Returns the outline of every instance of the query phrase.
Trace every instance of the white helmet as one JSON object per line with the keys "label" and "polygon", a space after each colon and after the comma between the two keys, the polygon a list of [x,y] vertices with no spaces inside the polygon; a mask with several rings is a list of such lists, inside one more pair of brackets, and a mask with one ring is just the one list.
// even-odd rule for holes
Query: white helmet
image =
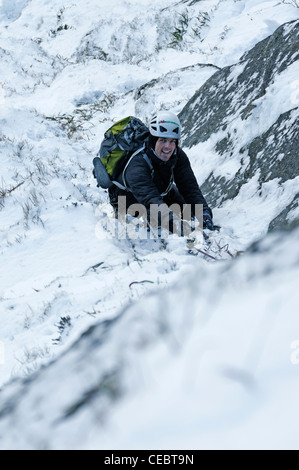
{"label": "white helmet", "polygon": [[152,118],[149,126],[150,134],[157,137],[162,137],[175,139],[179,139],[181,136],[181,126],[180,122],[178,118],[174,113],[167,111],[162,111]]}

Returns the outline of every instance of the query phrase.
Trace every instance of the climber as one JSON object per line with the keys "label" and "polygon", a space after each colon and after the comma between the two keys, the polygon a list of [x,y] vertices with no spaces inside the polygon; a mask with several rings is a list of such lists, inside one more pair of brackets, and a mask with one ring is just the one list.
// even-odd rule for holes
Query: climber
{"label": "climber", "polygon": [[[189,207],[191,218],[202,219],[203,228],[214,230],[218,228],[213,223],[213,215],[199,187],[186,153],[178,146],[181,135],[181,125],[179,119],[173,112],[161,111],[151,120],[149,127],[149,134],[144,151],[144,158],[137,157],[131,159],[125,170],[125,176],[126,184],[129,190],[125,191],[114,185],[109,190],[110,202],[117,215],[119,210],[118,203],[120,196],[125,196],[126,209],[140,205],[146,208],[147,213],[150,224],[154,223],[160,226],[168,228],[170,232],[177,233],[181,231],[180,215],[184,214],[183,209]],[[153,217],[152,207],[159,207],[158,217]],[[174,211],[178,206],[180,214]],[[201,214],[197,211],[198,207],[202,209]],[[136,213],[130,215],[141,216]]]}

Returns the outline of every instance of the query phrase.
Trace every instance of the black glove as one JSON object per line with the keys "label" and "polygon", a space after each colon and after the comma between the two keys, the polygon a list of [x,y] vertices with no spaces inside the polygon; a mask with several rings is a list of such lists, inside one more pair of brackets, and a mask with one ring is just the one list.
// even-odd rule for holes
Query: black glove
{"label": "black glove", "polygon": [[204,211],[203,214],[203,228],[206,229],[213,231],[221,229],[220,228],[220,227],[213,224],[212,216],[211,215],[209,211]]}

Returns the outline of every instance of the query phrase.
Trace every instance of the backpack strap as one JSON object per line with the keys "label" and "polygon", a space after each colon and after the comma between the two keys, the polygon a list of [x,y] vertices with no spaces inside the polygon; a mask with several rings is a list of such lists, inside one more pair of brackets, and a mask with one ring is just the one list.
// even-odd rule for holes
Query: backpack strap
{"label": "backpack strap", "polygon": [[[129,191],[131,192],[130,188],[127,185],[125,178],[125,173],[128,166],[134,157],[138,155],[139,153],[143,152],[142,156],[148,165],[151,171],[151,176],[153,179],[154,175],[154,168],[150,159],[146,153],[144,152],[145,146],[145,145],[139,149],[135,152],[132,155],[129,159],[122,173],[122,177],[123,185],[117,181],[112,181],[112,183],[116,185],[118,187],[123,190]],[[174,183],[174,168],[175,164],[171,168],[171,177],[170,182],[167,188],[164,192],[160,194],[162,196],[160,197],[165,197],[169,192],[172,188]]]}
{"label": "backpack strap", "polygon": [[122,173],[122,178],[123,184],[122,184],[117,181],[113,180],[112,183],[114,184],[122,190],[131,191],[129,187],[127,185],[125,178],[125,173],[127,169],[128,166],[134,157],[138,155],[139,153],[143,152],[142,156],[149,166],[151,170],[151,175],[153,178],[154,170],[153,166],[149,158],[144,151],[145,147],[145,145],[143,145],[143,146],[133,153],[126,164],[126,165]]}
{"label": "backpack strap", "polygon": [[161,194],[161,197],[164,197],[169,193],[173,186],[174,182],[174,166],[172,166],[171,169],[171,177],[170,182],[166,190],[166,191]]}

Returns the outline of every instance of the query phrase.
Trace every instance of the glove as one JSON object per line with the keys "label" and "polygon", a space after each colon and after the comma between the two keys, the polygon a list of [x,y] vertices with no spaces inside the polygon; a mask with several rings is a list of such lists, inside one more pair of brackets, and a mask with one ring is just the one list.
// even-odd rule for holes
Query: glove
{"label": "glove", "polygon": [[206,229],[213,231],[221,229],[220,228],[220,227],[213,224],[213,221],[211,215],[209,211],[204,211],[203,214],[203,228]]}

